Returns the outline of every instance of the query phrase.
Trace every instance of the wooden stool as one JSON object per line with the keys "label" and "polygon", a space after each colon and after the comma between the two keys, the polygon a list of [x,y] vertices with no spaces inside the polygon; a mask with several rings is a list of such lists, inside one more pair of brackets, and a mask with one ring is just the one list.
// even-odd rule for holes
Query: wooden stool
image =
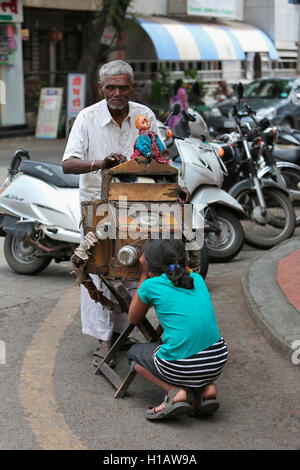
{"label": "wooden stool", "polygon": [[[130,370],[123,380],[108,364],[110,360],[114,355],[117,349],[125,342],[136,325],[141,332],[148,341],[155,342],[159,342],[163,330],[160,324],[155,330],[150,323],[145,317],[142,322],[138,325],[131,324],[125,329],[112,346],[108,353],[101,363],[100,363],[95,372],[96,375],[104,375],[116,389],[114,396],[116,398],[123,398],[129,385],[133,380],[136,374],[136,370]],[[107,286],[119,302],[122,308],[122,310],[128,312],[130,304],[132,298],[126,288],[121,281],[113,281],[102,278],[103,281]]]}

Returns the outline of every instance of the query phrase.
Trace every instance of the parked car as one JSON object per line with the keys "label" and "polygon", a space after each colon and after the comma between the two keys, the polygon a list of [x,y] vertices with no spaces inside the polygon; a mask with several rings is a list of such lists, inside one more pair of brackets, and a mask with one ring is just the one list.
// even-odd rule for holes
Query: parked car
{"label": "parked car", "polygon": [[[253,81],[244,87],[244,94],[241,103],[248,103],[257,113],[256,115],[257,119],[268,118],[272,124],[300,129],[300,78],[268,78]],[[215,136],[224,133],[229,132],[235,128],[235,123],[232,114],[233,103],[237,98],[235,96],[214,106],[208,115],[207,122],[211,136]]]}

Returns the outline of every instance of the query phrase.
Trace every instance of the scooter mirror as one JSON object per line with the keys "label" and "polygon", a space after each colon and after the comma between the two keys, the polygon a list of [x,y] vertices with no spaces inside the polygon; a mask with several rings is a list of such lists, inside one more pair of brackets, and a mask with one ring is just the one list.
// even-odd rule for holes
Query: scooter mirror
{"label": "scooter mirror", "polygon": [[171,106],[171,110],[170,110],[172,115],[177,115],[181,112],[181,108],[179,103],[175,103]]}
{"label": "scooter mirror", "polygon": [[200,89],[198,81],[194,81],[193,86],[192,84],[191,92],[194,96],[199,97],[200,93]]}

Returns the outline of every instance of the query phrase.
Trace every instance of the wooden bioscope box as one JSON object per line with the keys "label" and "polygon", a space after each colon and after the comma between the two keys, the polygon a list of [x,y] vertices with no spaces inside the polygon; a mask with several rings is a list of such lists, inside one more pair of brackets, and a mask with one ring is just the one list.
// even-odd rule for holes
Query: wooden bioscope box
{"label": "wooden bioscope box", "polygon": [[[182,232],[182,207],[178,202],[178,170],[170,165],[153,160],[149,164],[144,158],[142,162],[132,159],[113,168],[102,171],[102,180],[101,199],[81,203],[84,234],[92,232],[96,235],[99,241],[92,249],[92,255],[89,260],[87,268],[88,272],[113,279],[138,280],[140,276],[138,259],[142,252],[143,246],[147,238],[159,238],[162,231],[168,229],[172,234],[178,231]],[[168,206],[177,209],[171,212],[167,210]]]}

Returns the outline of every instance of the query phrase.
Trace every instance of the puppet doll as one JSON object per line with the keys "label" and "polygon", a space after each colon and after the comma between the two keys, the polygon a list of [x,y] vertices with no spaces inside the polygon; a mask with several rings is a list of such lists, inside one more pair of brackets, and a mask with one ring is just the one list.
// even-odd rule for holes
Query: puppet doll
{"label": "puppet doll", "polygon": [[134,144],[134,152],[131,158],[134,159],[140,159],[137,157],[145,157],[150,162],[152,158],[156,159],[159,163],[168,163],[167,158],[169,154],[167,150],[164,146],[160,139],[155,133],[150,131],[150,122],[148,118],[143,115],[139,115],[136,119],[135,124],[137,129],[139,129],[139,135]]}

